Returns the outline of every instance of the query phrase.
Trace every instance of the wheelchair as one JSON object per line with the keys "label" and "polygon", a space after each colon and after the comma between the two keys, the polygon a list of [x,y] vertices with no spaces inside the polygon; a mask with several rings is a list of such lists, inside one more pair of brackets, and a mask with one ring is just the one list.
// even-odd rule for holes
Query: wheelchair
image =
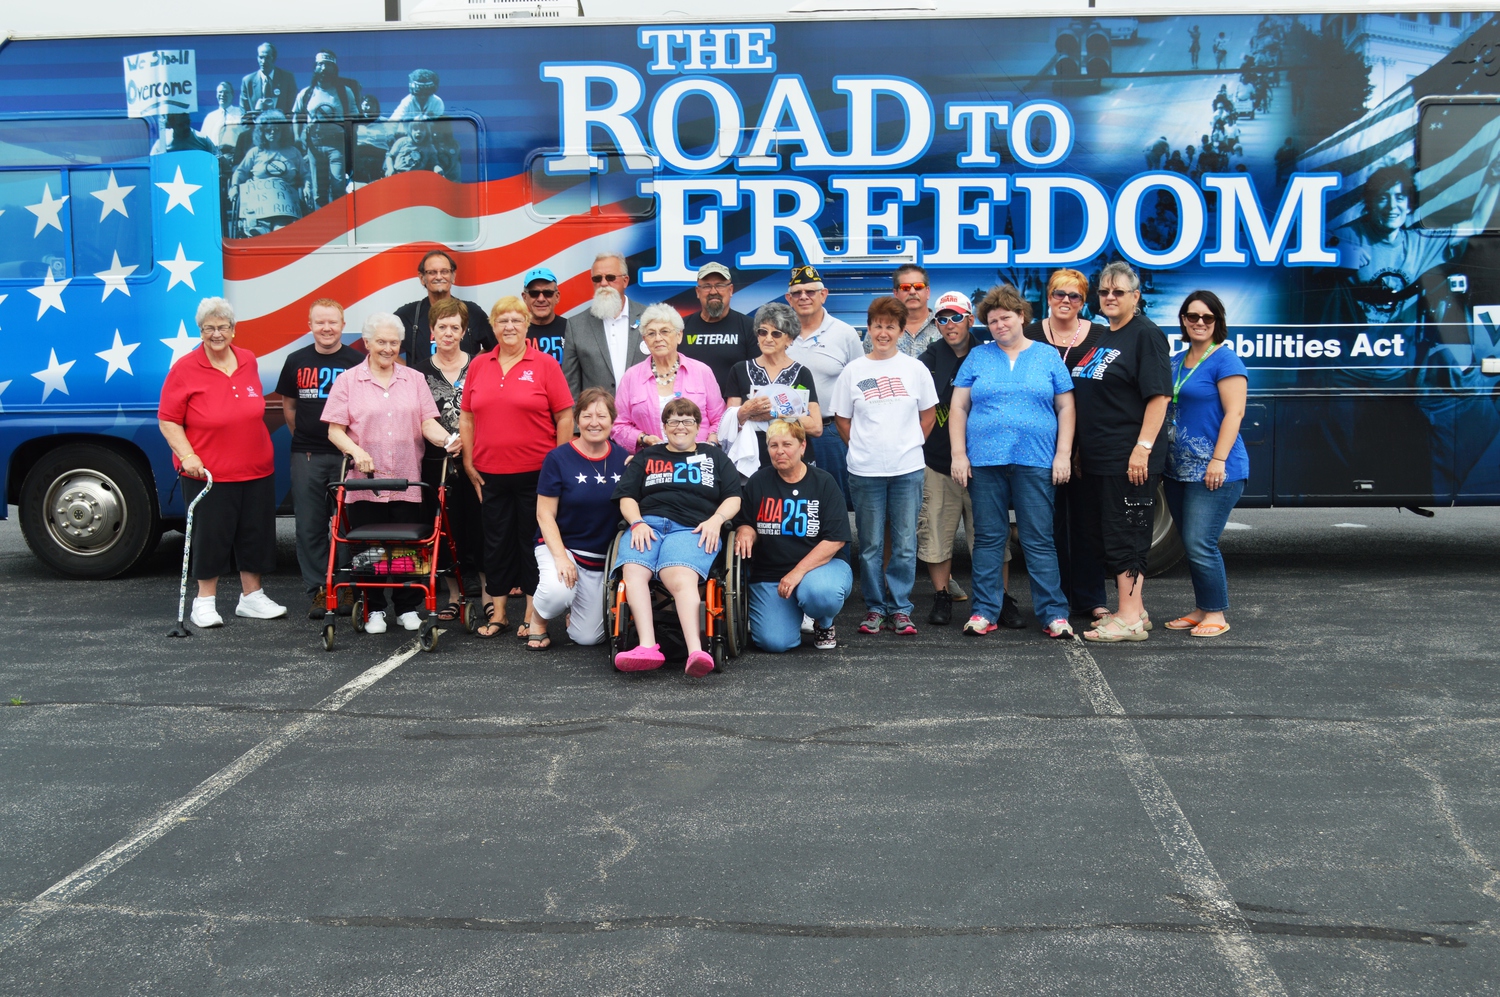
{"label": "wheelchair", "polygon": [[[716,671],[723,669],[728,660],[738,657],[750,645],[748,575],[743,561],[734,550],[734,531],[726,526],[721,535],[721,549],[706,580],[700,582],[699,628],[703,647],[711,655]],[[609,546],[606,562],[610,567],[606,580],[606,640],[611,666],[616,654],[634,648],[640,643],[627,600],[622,568],[615,563],[621,543],[629,543],[629,530],[619,530]],[[668,661],[684,661],[687,653],[674,598],[654,576],[650,585],[656,636]]]}

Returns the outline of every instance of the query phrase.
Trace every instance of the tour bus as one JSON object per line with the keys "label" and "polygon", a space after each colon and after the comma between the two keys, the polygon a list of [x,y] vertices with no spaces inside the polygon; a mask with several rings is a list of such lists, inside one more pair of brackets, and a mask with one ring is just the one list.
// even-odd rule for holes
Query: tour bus
{"label": "tour bus", "polygon": [[[236,343],[257,354],[283,473],[288,442],[274,390],[285,355],[306,344],[309,303],[324,296],[345,304],[351,342],[364,316],[418,298],[417,260],[438,245],[458,261],[456,294],[489,305],[538,265],[558,273],[564,313],[588,306],[592,260],[605,249],[627,257],[631,298],[692,308],[695,268],[712,259],[732,268],[738,311],[782,297],[793,265],[815,264],[831,290],[829,309],[857,326],[903,262],[926,267],[935,292],[1015,284],[1043,316],[1047,275],[1064,266],[1090,274],[1121,258],[1141,271],[1145,312],[1183,349],[1176,311],[1187,292],[1208,287],[1227,302],[1230,347],[1250,368],[1248,506],[1442,506],[1500,502],[1500,213],[1500,28],[1490,13],[1429,11],[1308,15],[1202,13],[1158,16],[954,17],[923,13],[646,23],[592,21],[214,34],[9,39],[0,52],[0,472],[34,554],[63,575],[106,578],[132,568],[185,516],[181,491],[154,415],[164,374],[196,345],[195,306],[205,296],[225,295],[238,313]],[[1159,502],[1157,566],[1172,557],[1174,538]]]}

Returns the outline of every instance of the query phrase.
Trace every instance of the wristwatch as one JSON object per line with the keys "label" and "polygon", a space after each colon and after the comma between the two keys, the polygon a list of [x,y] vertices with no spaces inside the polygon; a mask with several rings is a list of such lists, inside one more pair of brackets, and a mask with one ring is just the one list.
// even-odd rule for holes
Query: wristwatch
{"label": "wristwatch", "polygon": [[1151,451],[1153,447],[1153,442],[1144,440],[1138,440],[1136,445],[1148,451]]}

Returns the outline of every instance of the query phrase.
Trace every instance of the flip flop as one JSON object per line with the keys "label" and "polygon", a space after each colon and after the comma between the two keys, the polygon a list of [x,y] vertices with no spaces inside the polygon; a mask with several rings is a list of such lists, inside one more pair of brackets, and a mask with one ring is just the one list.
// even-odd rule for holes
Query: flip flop
{"label": "flip flop", "polygon": [[1200,624],[1194,627],[1190,632],[1191,636],[1202,638],[1212,638],[1220,636],[1231,629],[1230,624]]}
{"label": "flip flop", "polygon": [[1191,619],[1187,617],[1183,617],[1168,622],[1165,625],[1168,630],[1191,630],[1200,625],[1201,621]]}
{"label": "flip flop", "polygon": [[527,646],[528,650],[537,651],[546,650],[551,646],[550,637],[546,632],[530,635],[527,639]]}
{"label": "flip flop", "polygon": [[509,625],[507,621],[494,621],[492,618],[494,614],[495,603],[484,604],[483,610],[485,622],[476,627],[475,636],[482,639],[492,639],[496,637]]}

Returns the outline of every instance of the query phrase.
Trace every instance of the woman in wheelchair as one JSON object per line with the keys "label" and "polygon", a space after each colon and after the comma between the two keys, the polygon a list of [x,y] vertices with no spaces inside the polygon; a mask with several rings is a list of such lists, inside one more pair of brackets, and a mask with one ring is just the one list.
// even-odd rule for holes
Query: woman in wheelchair
{"label": "woman in wheelchair", "polygon": [[639,646],[615,655],[615,666],[624,672],[656,669],[666,662],[655,635],[650,584],[655,575],[674,599],[688,654],[685,673],[698,678],[714,669],[713,657],[703,649],[699,628],[700,582],[707,579],[720,546],[722,528],[740,511],[740,476],[722,448],[696,442],[703,413],[687,398],[674,398],[663,407],[661,415],[667,442],[643,448],[627,466],[614,495],[629,529],[630,543],[620,543],[617,558],[626,587],[626,597],[640,640]]}

